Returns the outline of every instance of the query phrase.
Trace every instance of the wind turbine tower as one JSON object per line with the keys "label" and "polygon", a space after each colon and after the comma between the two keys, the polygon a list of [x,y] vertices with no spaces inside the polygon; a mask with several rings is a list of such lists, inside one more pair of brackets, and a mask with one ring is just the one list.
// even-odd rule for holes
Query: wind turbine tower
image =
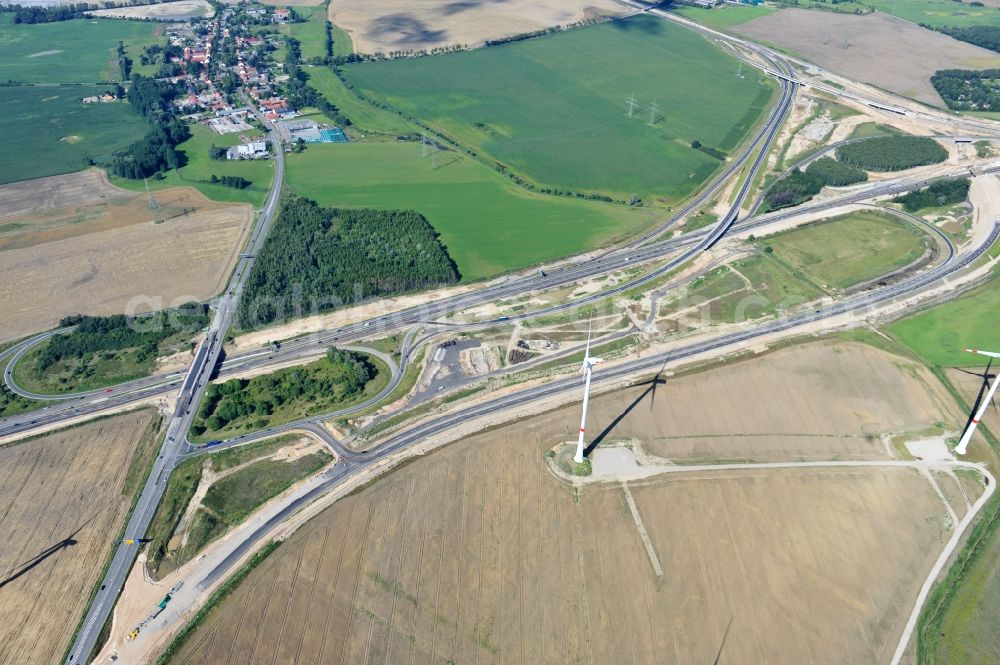
{"label": "wind turbine tower", "polygon": [[586,421],[593,367],[603,361],[602,359],[593,357],[590,354],[591,333],[588,329],[588,337],[584,360],[581,368],[585,375],[585,382],[581,422],[576,453],[573,460],[578,464],[584,463],[584,452],[585,448],[584,444]]}
{"label": "wind turbine tower", "polygon": [[650,107],[650,117],[649,126],[654,126],[655,124],[656,115],[658,110],[658,106],[656,102],[653,102]]}
{"label": "wind turbine tower", "polygon": [[[974,433],[986,410],[993,399],[1000,381],[995,378],[987,393],[961,438],[955,452],[960,455],[965,455],[969,444]],[[992,358],[1000,358],[1000,353],[976,350],[974,349],[967,349],[968,352],[974,353]],[[990,381],[987,376],[986,381]]]}

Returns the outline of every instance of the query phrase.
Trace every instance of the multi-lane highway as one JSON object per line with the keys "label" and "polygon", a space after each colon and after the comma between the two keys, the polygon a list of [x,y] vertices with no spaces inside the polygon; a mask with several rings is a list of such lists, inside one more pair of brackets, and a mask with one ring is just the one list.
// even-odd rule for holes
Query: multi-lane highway
{"label": "multi-lane highway", "polygon": [[[252,266],[253,258],[262,246],[277,209],[284,177],[284,154],[276,130],[260,118],[269,131],[269,139],[273,148],[275,168],[271,190],[249,239],[246,252],[241,256],[225,292],[218,299],[210,328],[181,384],[176,407],[168,426],[162,447],[128,520],[125,531],[125,538],[139,540],[143,537],[164,492],[168,478],[185,446],[186,434],[190,426],[194,409],[198,404],[220,356],[223,340]],[[122,588],[140,546],[123,542],[116,546],[110,565],[90,606],[67,657],[67,663],[79,663],[90,654]]]}
{"label": "multi-lane highway", "polygon": [[[212,569],[197,582],[203,588],[232,572],[237,563],[277,526],[314,500],[348,480],[403,451],[477,419],[503,412],[510,412],[550,398],[576,393],[579,388],[579,377],[569,377],[503,395],[431,418],[386,440],[374,447],[363,451],[353,451],[345,448],[314,422],[290,424],[280,429],[309,429],[326,441],[341,458],[341,462],[323,478],[321,483],[293,498],[276,514],[253,530]],[[814,322],[865,309],[932,286],[977,260],[1000,238],[1000,221],[982,243],[959,256],[955,255],[951,243],[945,260],[934,268],[883,288],[862,294],[830,306],[760,324],[643,358],[608,367],[594,375],[594,385],[608,384],[662,369],[665,364],[712,352],[728,352],[761,337],[805,327]],[[253,438],[262,438],[265,434],[256,434]]]}
{"label": "multi-lane highway", "polygon": [[[716,241],[735,223],[738,210],[751,185],[754,174],[763,162],[793,99],[794,87],[782,81],[780,99],[761,128],[738,159],[697,196],[694,201],[675,214],[656,231],[598,258],[548,271],[512,278],[494,286],[354,324],[339,330],[288,342],[278,351],[259,351],[227,359],[219,369],[224,373],[280,362],[303,355],[314,354],[318,347],[335,343],[341,344],[371,336],[374,332],[389,333],[426,321],[430,321],[477,305],[563,285],[661,258],[693,244],[699,247],[686,250],[684,260],[675,260],[617,288],[519,317],[543,316],[613,295],[657,279]],[[78,394],[44,397],[60,404],[0,421],[0,437],[161,395],[177,389],[183,374],[176,372],[132,381],[109,389]],[[737,174],[754,153],[751,171],[740,187],[737,201],[722,221],[713,229],[703,230],[686,238],[681,242],[669,241],[647,247],[639,246],[656,237],[724,187],[728,177]],[[241,289],[251,264],[257,241],[263,242],[264,225],[257,225],[252,246],[241,258],[230,286],[219,300],[215,322],[231,316],[239,295],[234,289]],[[13,392],[29,398],[36,398],[36,393],[24,390],[13,379],[13,365],[36,345],[55,333],[49,332],[24,341],[13,349],[4,371],[5,383]]]}
{"label": "multi-lane highway", "polygon": [[[26,396],[55,402],[46,408],[0,421],[0,437],[178,391],[177,405],[168,426],[164,444],[127,524],[126,537],[142,538],[165,489],[167,478],[179,459],[192,452],[185,439],[196,408],[215,369],[223,375],[315,355],[331,343],[344,346],[374,334],[408,330],[400,364],[403,369],[416,345],[414,338],[419,326],[477,305],[544,290],[655,261],[665,261],[642,276],[614,288],[529,313],[522,313],[475,324],[481,325],[549,315],[603,299],[659,279],[710,248],[732,229],[747,231],[799,216],[921,187],[932,179],[915,179],[876,183],[828,201],[738,221],[738,215],[792,104],[797,81],[782,56],[739,39],[739,45],[754,52],[778,78],[780,96],[761,127],[731,164],[686,206],[648,234],[599,255],[570,260],[555,267],[510,278],[476,290],[285,343],[280,349],[255,351],[220,360],[223,341],[253,263],[276,213],[284,172],[283,152],[274,130],[268,135],[275,148],[275,172],[271,192],[225,292],[216,300],[213,321],[188,371],[151,377],[107,389],[70,396],[39,396],[22,390],[13,379],[13,364],[46,336],[34,337],[0,354],[5,363],[4,380],[11,389]],[[924,288],[974,261],[1000,235],[1000,226],[995,226],[987,242],[957,257],[950,253],[940,265],[894,284],[815,311],[789,316],[638,360],[614,365],[594,377],[599,384],[657,369],[668,359],[680,359],[727,348],[763,336],[790,330],[861,308],[869,307]],[[251,438],[273,435],[294,426],[312,428],[338,451],[343,461],[309,492],[272,520],[283,519],[329,489],[395,453],[471,419],[545,399],[576,387],[577,379],[569,378],[522,390],[431,418],[366,452],[350,452],[314,425],[316,418],[263,432]],[[108,571],[75,640],[67,662],[78,663],[90,653],[102,625],[106,622],[136,554],[136,545],[118,545]],[[715,226],[667,240],[657,240],[679,220],[714,196],[745,170],[729,211]],[[255,541],[251,536],[212,574],[223,575]],[[381,399],[398,386],[403,371],[395,370],[389,386],[376,399]],[[375,403],[375,400],[322,418],[344,415]],[[1000,164],[985,168],[983,172],[1000,172]]]}
{"label": "multi-lane highway", "polygon": [[[219,368],[220,376],[287,362],[291,359],[319,354],[326,345],[347,344],[378,334],[397,332],[422,322],[433,321],[477,305],[571,284],[585,279],[662,259],[703,242],[711,230],[703,229],[670,239],[651,243],[639,248],[621,249],[593,258],[570,262],[560,267],[548,269],[544,275],[537,272],[510,278],[491,286],[344,326],[340,329],[311,335],[284,343],[280,350],[260,350],[224,358]],[[45,408],[0,420],[0,437],[21,432],[164,395],[177,390],[184,373],[174,372],[129,382],[110,389],[73,395],[51,396],[55,401]],[[746,232],[766,229],[770,225],[795,218],[923,187],[935,180],[968,175],[967,169],[957,168],[950,175],[928,178],[908,178],[869,185],[820,202],[736,221],[731,228],[735,231]],[[632,289],[651,280],[647,274],[611,291],[603,291],[543,310],[520,314],[520,319],[547,315],[604,299],[615,292]],[[4,372],[5,380],[12,391],[30,397],[31,393],[14,384],[11,372],[15,354],[46,339],[52,333],[44,333],[23,342],[0,355],[0,362],[7,362]],[[978,170],[983,174],[1000,172],[1000,164],[994,164]]]}

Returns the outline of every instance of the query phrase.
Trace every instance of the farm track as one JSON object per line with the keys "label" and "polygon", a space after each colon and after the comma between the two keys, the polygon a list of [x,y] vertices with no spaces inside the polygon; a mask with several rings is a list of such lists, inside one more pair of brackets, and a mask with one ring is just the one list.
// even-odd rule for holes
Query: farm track
{"label": "farm track", "polygon": [[[454,643],[459,647],[464,647],[463,652],[467,655],[474,654],[477,661],[481,660],[482,654],[483,639],[487,644],[491,644],[486,635],[482,635],[479,631],[486,628],[490,625],[489,621],[481,619],[481,613],[483,609],[479,604],[481,597],[476,602],[476,610],[471,639],[475,641],[469,644],[469,634],[462,634],[464,641],[460,639],[460,632],[459,627],[463,625],[462,620],[463,615],[461,613],[457,615]],[[359,462],[356,466],[352,467],[352,471],[357,471],[370,465],[371,461],[404,448],[415,440],[412,437],[412,432],[409,432],[404,435],[392,440],[381,446],[373,453],[366,453],[364,457],[356,457],[354,461]],[[556,649],[556,653],[561,652],[558,647],[565,645],[565,642],[568,638],[570,644],[576,647],[580,647],[581,641],[578,625],[568,636],[565,634],[553,634],[548,642],[549,646],[548,650],[543,647],[542,652],[547,653],[552,649]],[[911,289],[920,287],[947,273],[944,271],[933,271],[919,280],[908,280],[905,284],[906,289],[900,288],[895,290],[887,289],[880,296],[890,297],[897,294],[907,292]],[[696,247],[700,249],[705,247],[709,247],[724,234],[735,221],[735,214],[731,219],[727,218],[714,229],[707,234],[697,243]],[[558,524],[556,526],[556,531],[559,535],[557,546],[559,551],[556,559],[563,560],[572,548],[565,542],[568,540],[573,540],[561,531]],[[479,526],[480,563],[482,563],[482,556],[483,540],[486,536],[487,531],[486,524],[486,518],[484,513]],[[630,364],[627,368],[622,370],[632,372],[641,371],[645,370],[650,363]],[[370,644],[371,637],[375,628],[375,619],[374,616],[370,619],[368,637],[366,641],[366,645]],[[530,399],[534,399],[546,394],[542,392],[526,391],[525,395],[521,396]],[[781,322],[777,327],[771,329],[786,330],[794,326],[795,322]],[[346,658],[350,645],[348,641],[345,641],[341,650],[342,658]],[[12,422],[15,432],[19,426],[23,429],[23,421],[12,421],[12,419],[8,419],[8,423],[4,423],[4,426]],[[390,536],[384,531],[377,544],[380,548],[385,545],[385,539]],[[838,308],[835,307],[824,310],[823,315],[836,315]],[[443,418],[437,423],[436,427],[449,426],[446,424],[447,418]],[[328,489],[337,484],[343,476],[333,479],[333,483],[323,489]],[[968,264],[972,260],[963,258],[958,267]],[[367,548],[369,544],[368,540],[369,536],[366,529],[364,548]],[[466,606],[470,603],[462,604],[461,593],[458,598],[459,607]],[[740,202],[747,191],[743,190],[738,198]],[[357,576],[355,579],[355,589],[356,591],[360,580]],[[351,623],[357,618],[352,608]],[[750,177],[748,177],[747,182],[752,180],[754,169],[751,169]],[[990,239],[991,241],[996,239],[997,232],[995,229],[993,235]],[[352,330],[347,334],[357,334],[364,331],[356,331]],[[465,519],[463,516],[463,535],[465,532]],[[978,257],[978,253],[972,252],[972,258]],[[407,321],[399,321],[399,325],[406,325]],[[567,581],[561,578],[563,589]],[[561,311],[564,307],[554,308],[554,311]],[[563,569],[559,565],[560,575],[563,576]],[[318,344],[323,344],[324,340],[321,336]],[[53,416],[60,417],[58,412],[54,411]],[[578,307],[580,303],[574,303],[571,307]],[[300,352],[304,349],[297,349],[293,348],[293,351]],[[716,342],[717,346],[725,346],[725,344]],[[574,589],[578,587],[570,583],[569,586]],[[601,270],[607,270],[607,266],[601,266]],[[657,358],[653,364],[659,363],[660,358]],[[385,509],[388,510],[389,500],[385,505]],[[755,334],[763,334],[763,331],[759,330]],[[877,298],[869,302],[879,302]],[[482,491],[486,492],[486,486],[484,485]],[[522,291],[526,285],[520,285]],[[762,150],[762,154],[766,154],[766,150]],[[857,305],[858,299],[852,303]],[[69,413],[68,409],[62,417]],[[485,497],[479,500],[485,502]],[[379,560],[381,560],[381,548],[380,551]],[[544,625],[544,611],[542,624]],[[629,263],[627,257],[625,263]],[[753,334],[746,338],[752,338]],[[465,410],[467,416],[469,410]],[[502,515],[498,519],[502,521]],[[482,584],[482,578],[480,578],[480,584]],[[5,432],[10,430],[5,428]],[[465,509],[463,503],[463,513]],[[469,544],[474,546],[474,542]],[[490,612],[487,607],[486,612]],[[687,255],[690,257],[693,253]],[[950,269],[955,266],[949,266]],[[114,403],[123,403],[117,401]],[[114,404],[108,404],[109,407]],[[502,402],[499,406],[503,406]],[[35,425],[34,421],[31,425]],[[578,600],[582,600],[582,596]],[[435,635],[437,631],[435,627]],[[787,107],[787,100],[785,104]],[[472,536],[474,540],[475,535]]]}
{"label": "farm track", "polygon": [[[315,653],[325,662],[355,663],[506,662],[561,662],[567,657],[589,662],[638,665],[713,658],[736,610],[737,624],[731,627],[732,653],[745,653],[745,662],[805,662],[830,648],[843,655],[839,632],[816,632],[823,645],[798,639],[786,660],[774,659],[787,648],[778,643],[785,634],[774,619],[800,608],[797,621],[816,613],[809,594],[779,596],[771,593],[756,568],[772,569],[772,560],[746,558],[752,542],[768,541],[775,529],[810,538],[797,547],[796,562],[843,560],[836,568],[792,565],[781,557],[784,575],[819,575],[849,586],[853,598],[866,607],[865,622],[889,621],[880,639],[893,639],[907,618],[910,591],[920,585],[923,567],[937,556],[937,531],[918,518],[896,521],[916,505],[945,519],[945,507],[918,470],[935,466],[918,462],[836,462],[678,467],[665,475],[630,483],[665,570],[690,570],[690,574],[656,578],[617,483],[584,487],[578,504],[542,467],[542,446],[508,434],[486,433],[424,459],[383,483],[343,499],[294,535],[271,560],[285,572],[262,567],[205,625],[175,663],[224,662],[229,641],[215,636],[240,634],[232,613],[245,605],[277,632],[283,615],[260,610],[257,598],[272,595],[261,582],[284,590],[298,569],[293,606],[325,597],[347,621],[328,622],[323,638],[306,630],[298,644],[284,644],[309,662]],[[874,534],[882,533],[893,556],[870,569],[855,564],[868,550],[833,544],[841,531],[854,533],[872,548]],[[854,604],[836,602],[814,621],[854,631]],[[310,582],[305,581],[311,549],[328,549],[333,537],[349,552],[319,568]],[[334,570],[337,580],[349,572],[353,584],[339,584],[336,595],[318,588]],[[903,589],[869,580],[894,578],[885,568],[898,566],[906,581]],[[282,645],[260,643],[257,658],[269,663]],[[283,592],[269,604],[285,609],[288,599]],[[519,516],[525,510],[538,513],[522,523]],[[410,611],[426,619],[407,624]],[[904,490],[914,505],[898,500]],[[888,649],[875,661],[888,663]],[[356,519],[359,509],[372,520]],[[810,501],[795,500],[803,490]],[[331,654],[329,644],[345,645]]]}

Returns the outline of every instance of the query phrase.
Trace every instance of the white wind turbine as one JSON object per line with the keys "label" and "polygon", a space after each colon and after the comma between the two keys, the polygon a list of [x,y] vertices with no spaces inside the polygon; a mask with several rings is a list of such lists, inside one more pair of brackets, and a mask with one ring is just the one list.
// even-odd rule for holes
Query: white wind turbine
{"label": "white wind turbine", "polygon": [[584,445],[585,429],[592,373],[594,366],[603,362],[600,358],[590,357],[591,330],[588,327],[588,338],[584,357],[581,370],[585,375],[585,382],[581,422],[576,452],[574,460],[577,464],[583,463],[584,459]]}
{"label": "white wind turbine", "polygon": [[[992,401],[1000,381],[994,379],[993,383],[990,387],[985,397],[980,404],[975,414],[969,423],[955,451],[958,455],[965,455],[971,439],[986,410]],[[968,352],[975,353],[992,358],[1000,358],[1000,353],[976,350],[977,349],[967,349]],[[989,385],[988,371],[987,373],[987,385]]]}

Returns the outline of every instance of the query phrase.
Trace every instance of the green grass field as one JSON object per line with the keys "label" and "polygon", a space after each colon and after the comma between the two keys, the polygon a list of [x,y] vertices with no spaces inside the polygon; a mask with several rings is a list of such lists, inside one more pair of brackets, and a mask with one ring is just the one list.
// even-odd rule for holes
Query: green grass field
{"label": "green grass field", "polygon": [[730,5],[708,9],[691,6],[677,6],[671,9],[674,13],[709,27],[721,30],[753,20],[770,14],[777,10],[769,7],[759,6],[734,6]]}
{"label": "green grass field", "polygon": [[891,216],[867,211],[859,211],[800,228],[762,238],[757,241],[758,246],[772,246],[775,259],[785,262],[790,269],[803,272],[813,281],[825,287],[843,289],[872,279],[913,262],[923,254],[925,246],[925,234],[913,226]]}
{"label": "green grass field", "polygon": [[83,105],[81,98],[101,93],[107,86],[75,85],[71,86],[32,86],[0,87],[0,106],[4,113],[4,122],[0,124],[0,138],[8,157],[0,162],[0,184],[72,172],[85,168],[84,158],[90,157],[97,161],[108,160],[114,152],[141,138],[150,129],[149,125],[124,102]]}
{"label": "green grass field", "polygon": [[393,137],[415,133],[419,133],[420,129],[396,113],[388,110],[376,108],[360,99],[327,67],[304,67],[308,77],[308,83],[319,92],[331,103],[338,107],[353,123],[350,133],[354,139],[371,138],[368,134],[381,134]]}
{"label": "green grass field", "polygon": [[353,53],[353,42],[349,34],[345,30],[335,25],[333,27],[334,49],[334,56],[347,56]]}
{"label": "green grass field", "polygon": [[280,34],[293,37],[300,42],[303,60],[307,61],[314,57],[322,58],[326,56],[325,43],[326,35],[325,31],[326,13],[326,6],[322,5],[317,7],[303,6],[295,6],[291,8],[307,20],[301,23],[290,23],[268,26],[269,29],[274,29]]}
{"label": "green grass field", "polygon": [[903,319],[890,325],[887,330],[893,337],[907,345],[931,365],[942,366],[982,366],[982,357],[963,352],[967,348],[1000,349],[1000,270],[994,268],[994,276],[991,282],[968,293],[959,298]]}
{"label": "green grass field", "polygon": [[[293,462],[260,460],[299,440],[299,435],[289,434],[186,460],[179,464],[169,477],[164,497],[147,531],[149,540],[147,567],[155,576],[161,578],[196,556],[204,546],[244,519],[248,513],[299,480],[309,475],[330,461],[331,457],[324,451],[299,458]],[[175,542],[172,550],[169,546],[171,537],[199,485],[206,459],[213,472],[218,474],[242,464],[258,460],[212,485],[203,502],[212,510],[223,509],[226,513],[211,515],[199,509],[189,525],[187,542],[182,548]]]}
{"label": "green grass field", "polygon": [[325,357],[304,365],[280,369],[262,377],[255,377],[240,389],[252,404],[276,399],[275,405],[268,414],[258,411],[236,416],[215,430],[212,416],[206,418],[203,410],[198,413],[191,430],[190,441],[195,442],[206,442],[262,430],[314,415],[347,408],[376,396],[389,382],[391,378],[388,366],[376,357],[368,356],[375,372],[358,392],[345,396],[338,387],[328,392],[310,391],[304,386],[301,393],[289,395],[287,390],[279,400],[274,391],[284,390],[280,382],[286,381],[288,385],[306,386],[324,382],[338,384],[342,369],[332,368]]}
{"label": "green grass field", "polygon": [[708,302],[706,311],[712,322],[734,322],[767,315],[827,295],[836,295],[837,291],[877,277],[916,260],[924,251],[925,234],[892,217],[866,211],[853,213],[819,223],[754,240],[760,253],[713,270],[690,285],[682,300],[664,304],[660,315],[669,315],[687,306]]}
{"label": "green grass field", "polygon": [[933,27],[956,26],[962,27],[982,25],[1000,26],[1000,8],[987,6],[981,7],[970,6],[969,2],[957,2],[953,0],[864,0],[863,4],[914,23],[928,25]]}
{"label": "green grass field", "polygon": [[124,42],[130,56],[137,64],[143,47],[162,41],[162,26],[157,23],[108,19],[85,19],[30,25],[14,25],[12,14],[0,14],[0,81],[10,80],[34,83],[89,83],[121,79],[115,52],[119,41]]}
{"label": "green grass field", "polygon": [[278,460],[260,460],[210,485],[202,504],[203,508],[196,511],[189,527],[187,542],[173,557],[172,565],[181,564],[197,555],[205,546],[245,520],[253,511],[297,482],[311,475],[332,461],[332,456],[323,449],[292,461]]}
{"label": "green grass field", "polygon": [[[992,665],[1000,661],[1000,633],[996,629],[996,618],[1000,612],[1000,530],[993,522],[991,532],[987,534],[963,576],[956,582],[957,586],[945,608],[935,640],[936,647],[925,662],[946,665]],[[988,516],[995,511],[996,497],[983,510],[984,515]]]}
{"label": "green grass field", "polygon": [[326,207],[369,207],[383,209],[412,209],[424,215],[440,234],[466,282],[593,248],[634,233],[659,218],[659,211],[649,208],[636,208],[529,193],[470,158],[455,152],[441,152],[436,155],[437,170],[432,169],[432,156],[423,157],[420,143],[394,143],[314,144],[301,154],[287,156],[286,180],[291,190]]}
{"label": "green grass field", "polygon": [[[690,194],[721,166],[721,161],[691,147],[692,140],[731,153],[757,122],[775,91],[773,83],[756,70],[743,66],[741,78],[738,62],[690,30],[653,17],[639,16],[507,45],[433,57],[344,66],[345,75],[367,95],[430,124],[459,141],[493,157],[544,187],[607,193],[623,199],[634,194],[671,204]],[[638,102],[633,118],[626,115],[626,100],[633,94]],[[657,105],[653,126],[649,125],[653,103]]]}
{"label": "green grass field", "polygon": [[691,284],[680,300],[666,303],[660,309],[660,316],[669,316],[687,307],[698,306],[700,312],[689,316],[705,316],[711,324],[740,322],[767,316],[815,299],[823,295],[821,291],[806,280],[794,274],[786,265],[769,255],[762,253],[716,268]]}
{"label": "green grass field", "polygon": [[[178,149],[184,152],[189,162],[178,171],[169,171],[162,180],[148,179],[151,190],[180,186],[192,186],[213,200],[223,202],[248,203],[260,208],[266,198],[274,173],[274,159],[258,160],[213,160],[208,157],[210,145],[229,146],[239,143],[238,135],[231,134],[219,136],[203,125],[191,125],[192,137],[179,145]],[[213,174],[220,177],[224,175],[244,177],[252,183],[248,188],[242,190],[208,182]],[[144,191],[144,181],[131,181],[120,178],[111,178],[117,186],[136,191]],[[260,131],[255,130],[248,134],[261,135]]]}

